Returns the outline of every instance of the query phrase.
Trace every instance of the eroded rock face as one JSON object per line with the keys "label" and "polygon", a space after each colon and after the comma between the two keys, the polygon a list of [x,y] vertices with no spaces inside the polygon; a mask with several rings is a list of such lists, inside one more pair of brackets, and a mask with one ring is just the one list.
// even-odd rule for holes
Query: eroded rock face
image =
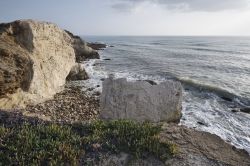
{"label": "eroded rock face", "polygon": [[181,119],[182,97],[182,87],[179,82],[167,81],[158,85],[152,85],[145,81],[129,82],[125,79],[120,79],[114,80],[111,78],[107,78],[103,83],[103,90],[100,101],[101,109],[100,116],[104,119],[130,119],[135,120],[140,122],[145,121],[158,122],[162,121],[169,122],[177,122]]}
{"label": "eroded rock face", "polygon": [[[27,56],[28,52],[19,47],[16,47],[14,43],[8,40],[0,40],[0,93],[0,98],[4,97],[7,93],[11,94],[15,93],[18,88],[20,88],[24,91],[28,91],[29,88],[33,77],[33,62],[29,56]],[[8,48],[13,48],[11,49]]]}
{"label": "eroded rock face", "polygon": [[65,31],[73,40],[72,45],[74,49],[75,52],[76,62],[79,63],[86,60],[87,59],[99,59],[100,57],[97,51],[93,50],[92,48],[87,45],[87,43],[78,36],[73,35],[71,32],[65,30]]}
{"label": "eroded rock face", "polygon": [[69,74],[66,78],[67,81],[74,81],[81,80],[85,80],[89,78],[88,75],[85,70],[81,64],[77,63],[71,70]]}
{"label": "eroded rock face", "polygon": [[73,39],[63,30],[53,24],[45,22],[40,22],[29,20],[22,20],[6,24],[0,24],[0,59],[1,57],[0,65],[0,92],[2,97],[0,99],[0,108],[4,108],[23,107],[27,104],[40,102],[53,96],[56,92],[60,91],[62,87],[65,83],[65,79],[73,66],[75,65],[75,53],[72,45]]}

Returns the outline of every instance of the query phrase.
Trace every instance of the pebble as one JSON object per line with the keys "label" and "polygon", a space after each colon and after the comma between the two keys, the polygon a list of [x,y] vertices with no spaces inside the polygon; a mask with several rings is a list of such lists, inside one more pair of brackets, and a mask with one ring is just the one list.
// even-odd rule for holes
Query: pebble
{"label": "pebble", "polygon": [[72,89],[67,89],[55,95],[53,100],[45,101],[47,102],[43,103],[33,106],[28,106],[25,110],[25,111],[32,112],[32,111],[41,115],[41,116],[45,115],[51,117],[52,120],[58,122],[67,122],[72,123],[78,121],[84,121],[94,119],[96,119],[99,112],[96,110],[99,110],[99,99],[95,99],[97,98],[92,96],[87,96],[84,92],[79,89],[81,88],[70,88]]}

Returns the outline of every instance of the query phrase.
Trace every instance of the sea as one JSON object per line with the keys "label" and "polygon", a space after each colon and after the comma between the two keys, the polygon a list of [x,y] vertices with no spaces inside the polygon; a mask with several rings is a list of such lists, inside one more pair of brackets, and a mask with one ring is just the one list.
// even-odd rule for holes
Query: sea
{"label": "sea", "polygon": [[82,38],[89,42],[99,42],[107,44],[109,47],[99,51],[101,58],[97,60],[90,60],[84,63],[84,65],[91,79],[83,82],[89,87],[94,87],[96,91],[101,91],[102,78],[106,78],[111,74],[116,78],[126,78],[130,81],[143,80],[151,80],[159,83],[169,79],[182,82],[184,92],[183,96],[182,111],[183,115],[180,124],[197,130],[204,131],[217,135],[229,143],[234,145],[239,148],[244,149],[250,153],[250,114],[242,112],[237,112],[237,108],[241,108],[250,107],[250,37],[213,37],[169,36],[160,37],[156,36],[147,37],[137,36],[83,36]]}

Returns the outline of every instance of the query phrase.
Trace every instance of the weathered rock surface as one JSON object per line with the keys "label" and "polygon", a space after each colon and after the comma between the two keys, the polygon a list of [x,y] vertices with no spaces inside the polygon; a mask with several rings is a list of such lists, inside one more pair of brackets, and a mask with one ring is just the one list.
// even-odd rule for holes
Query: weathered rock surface
{"label": "weathered rock surface", "polygon": [[95,50],[101,50],[107,47],[107,45],[102,43],[87,43],[87,47],[88,46]]}
{"label": "weathered rock surface", "polygon": [[97,51],[93,50],[92,48],[87,45],[87,43],[78,36],[73,35],[71,32],[65,30],[65,31],[73,40],[72,44],[75,52],[76,62],[80,63],[81,62],[86,60],[87,59],[99,59],[100,57]]}
{"label": "weathered rock surface", "polygon": [[61,29],[53,23],[41,22],[30,20],[20,20],[5,24],[0,24],[0,108],[4,109],[18,107],[24,107],[28,104],[34,104],[39,103],[52,97],[53,95],[62,90],[62,88],[70,71],[71,71],[71,75],[67,78],[72,80],[81,79],[88,79],[87,74],[83,68],[79,65],[75,65],[75,61],[79,62],[88,59],[95,58],[99,58],[98,52],[87,46],[87,43],[83,41],[80,37],[76,36],[69,32]]}
{"label": "weathered rock surface", "polygon": [[1,96],[5,95],[5,97],[0,99],[0,108],[5,108],[22,107],[29,103],[34,103],[43,101],[45,99],[50,98],[57,92],[61,90],[61,88],[65,83],[65,79],[73,65],[75,64],[75,52],[71,45],[72,41],[71,37],[63,30],[53,24],[45,22],[39,22],[31,20],[22,20],[6,24],[0,24],[0,45],[1,69],[0,67]]}
{"label": "weathered rock surface", "polygon": [[98,166],[164,166],[164,163],[163,163],[157,159],[151,156],[146,157],[148,158],[139,159],[135,158],[135,156],[122,152],[121,153],[108,155],[105,155],[101,157],[100,161],[94,163],[91,165]]}
{"label": "weathered rock surface", "polygon": [[152,85],[145,81],[129,82],[125,79],[120,79],[114,80],[111,78],[107,78],[103,83],[103,90],[100,101],[101,109],[100,117],[104,119],[130,119],[138,121],[145,121],[158,122],[162,121],[169,122],[175,122],[179,121],[181,116],[182,100],[182,85],[178,82],[169,81],[156,85]]}
{"label": "weathered rock surface", "polygon": [[74,81],[81,80],[85,80],[89,78],[85,70],[81,64],[78,63],[74,66],[73,66],[69,74],[66,78],[67,81]]}
{"label": "weathered rock surface", "polygon": [[[5,96],[7,93],[11,94],[15,93],[18,88],[20,88],[24,91],[26,91],[29,89],[33,75],[33,63],[32,59],[28,56],[28,52],[20,47],[16,47],[15,42],[9,39],[4,39],[6,40],[0,40],[0,98]],[[13,49],[8,49],[11,48]]]}
{"label": "weathered rock surface", "polygon": [[250,166],[250,157],[248,153],[244,150],[238,149],[231,145],[227,143],[218,136],[205,132],[199,131],[193,130],[195,129],[190,129],[184,126],[178,126],[174,124],[165,124],[163,127],[163,131],[161,132],[160,137],[163,141],[165,140],[170,141],[176,144],[178,148],[178,152],[176,156],[165,163],[166,165],[177,166],[192,166],[196,165],[209,166],[226,166],[230,165],[235,166]]}

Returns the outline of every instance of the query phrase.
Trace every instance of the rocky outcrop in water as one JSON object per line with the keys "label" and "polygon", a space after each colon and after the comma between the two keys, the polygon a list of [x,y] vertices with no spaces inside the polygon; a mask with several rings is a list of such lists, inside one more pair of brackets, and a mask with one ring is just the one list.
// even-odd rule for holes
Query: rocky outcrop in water
{"label": "rocky outcrop in water", "polygon": [[181,119],[182,97],[182,87],[179,82],[167,81],[158,85],[152,85],[145,81],[129,82],[125,79],[120,79],[114,80],[111,78],[107,78],[103,83],[103,91],[101,95],[100,103],[101,107],[101,118],[106,119],[132,119],[138,121],[145,121],[158,122],[162,121],[169,122],[177,122]]}
{"label": "rocky outcrop in water", "polygon": [[102,43],[87,43],[87,47],[88,46],[95,50],[102,50],[107,47],[107,45]]}
{"label": "rocky outcrop in water", "polygon": [[87,59],[99,59],[100,57],[99,53],[91,48],[92,47],[87,46],[87,43],[78,36],[74,35],[70,32],[66,30],[65,31],[73,40],[72,45],[74,49],[75,52],[76,62],[79,63],[86,60]]}
{"label": "rocky outcrop in water", "polygon": [[[67,33],[54,24],[45,22],[41,22],[30,20],[22,20],[0,25],[0,108],[24,107],[28,104],[33,104],[41,102],[51,97],[56,93],[60,91],[65,83],[66,78],[76,61],[84,60],[90,58],[97,58],[99,57],[98,53],[90,48],[79,38],[68,32]],[[78,71],[80,72],[77,77],[87,78],[86,73],[84,73],[84,69]]]}

